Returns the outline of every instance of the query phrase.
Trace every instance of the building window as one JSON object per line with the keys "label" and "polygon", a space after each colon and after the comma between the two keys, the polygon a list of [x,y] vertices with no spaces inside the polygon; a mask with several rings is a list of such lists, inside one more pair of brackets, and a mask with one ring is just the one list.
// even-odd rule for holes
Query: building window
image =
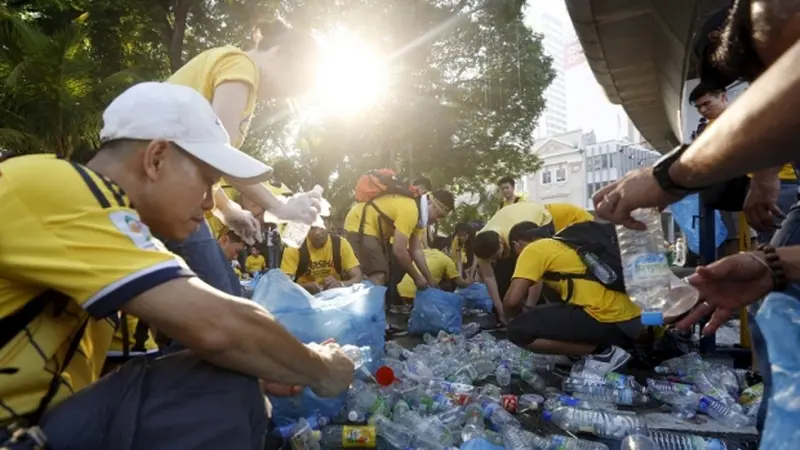
{"label": "building window", "polygon": [[567,179],[567,171],[565,166],[559,166],[556,170],[556,176],[555,174],[556,182],[558,183],[565,182]]}
{"label": "building window", "polygon": [[601,157],[601,167],[602,169],[606,169],[609,167],[608,160],[608,154],[603,154]]}
{"label": "building window", "polygon": [[541,184],[543,185],[547,185],[552,183],[552,172],[549,170],[544,170],[541,174]]}

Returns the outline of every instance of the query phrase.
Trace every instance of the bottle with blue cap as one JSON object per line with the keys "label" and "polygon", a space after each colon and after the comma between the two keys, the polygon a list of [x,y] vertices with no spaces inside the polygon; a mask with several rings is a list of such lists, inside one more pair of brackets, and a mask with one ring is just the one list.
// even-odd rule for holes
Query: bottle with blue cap
{"label": "bottle with blue cap", "polygon": [[672,274],[669,268],[660,212],[653,208],[636,209],[631,213],[632,217],[646,225],[646,230],[641,231],[629,229],[621,225],[617,226],[617,233],[625,284],[629,296],[634,303],[642,309],[641,322],[645,325],[663,325],[663,312],[669,309],[672,304],[670,300],[670,286]]}

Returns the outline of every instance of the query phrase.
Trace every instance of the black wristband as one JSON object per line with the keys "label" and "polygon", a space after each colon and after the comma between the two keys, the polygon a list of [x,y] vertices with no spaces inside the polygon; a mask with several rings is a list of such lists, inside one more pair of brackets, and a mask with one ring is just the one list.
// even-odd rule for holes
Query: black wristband
{"label": "black wristband", "polygon": [[773,291],[783,291],[787,288],[788,284],[786,273],[779,255],[774,247],[764,244],[760,244],[757,249],[763,253],[765,262],[770,271],[773,281]]}

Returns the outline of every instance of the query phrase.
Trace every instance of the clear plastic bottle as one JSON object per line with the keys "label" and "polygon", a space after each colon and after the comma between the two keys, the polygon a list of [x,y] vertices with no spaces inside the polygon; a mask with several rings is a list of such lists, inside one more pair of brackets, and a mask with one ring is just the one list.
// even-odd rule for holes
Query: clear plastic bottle
{"label": "clear plastic bottle", "polygon": [[[281,239],[288,247],[295,248],[299,248],[305,240],[311,227],[312,226],[305,223],[294,221],[289,221],[281,234]],[[321,196],[323,192],[323,188],[319,185],[315,185],[312,190],[312,192],[316,192]]]}
{"label": "clear plastic bottle", "polygon": [[320,450],[321,448],[317,437],[309,424],[305,419],[301,418],[295,425],[292,431],[290,441],[292,450]]}
{"label": "clear plastic bottle", "polygon": [[620,450],[660,450],[660,446],[653,441],[648,435],[647,430],[642,428],[634,430],[627,436],[623,439],[620,446]]}
{"label": "clear plastic bottle", "polygon": [[483,411],[482,407],[479,404],[473,403],[466,406],[464,410],[465,419],[465,423],[461,433],[462,442],[467,442],[472,439],[484,436],[485,429]]}
{"label": "clear plastic bottle", "polygon": [[425,438],[444,446],[452,445],[454,441],[452,433],[448,428],[436,420],[430,417],[424,418],[412,410],[395,417],[397,423],[404,426],[410,430],[415,437],[420,438]]}
{"label": "clear plastic bottle", "polygon": [[364,426],[332,425],[313,432],[314,437],[319,441],[318,448],[331,449],[341,449],[357,447],[360,448],[375,448],[377,445],[376,430],[376,426]]}
{"label": "clear plastic bottle", "polygon": [[735,428],[739,428],[747,426],[751,424],[751,418],[738,410],[729,407],[716,399],[711,397],[703,396],[700,400],[698,406],[698,410],[702,413],[706,414],[720,422]]}
{"label": "clear plastic bottle", "polygon": [[604,444],[560,435],[551,435],[547,437],[550,443],[549,446],[541,446],[540,448],[563,450],[608,450],[608,446]]}
{"label": "clear plastic bottle", "polygon": [[413,435],[407,428],[388,419],[382,416],[373,416],[370,420],[370,424],[374,425],[377,435],[381,437],[394,448],[405,449],[411,446],[414,439]]}
{"label": "clear plastic bottle", "polygon": [[510,450],[527,450],[533,447],[533,443],[523,434],[519,428],[511,426],[504,426],[501,431],[501,436],[502,434],[505,449]]}
{"label": "clear plastic bottle", "polygon": [[368,365],[372,361],[371,350],[369,346],[360,347],[349,345],[345,345],[340,348],[351,360],[355,367],[355,373],[358,378],[374,381],[374,377],[370,371]]}
{"label": "clear plastic bottle", "polygon": [[604,262],[598,257],[594,253],[584,252],[580,254],[580,256],[582,261],[593,275],[604,284],[609,285],[617,280],[617,276],[609,265]]}
{"label": "clear plastic bottle", "polygon": [[502,360],[495,370],[495,377],[498,384],[501,388],[507,388],[511,383],[511,379],[512,375],[510,367],[510,362],[506,360]]}
{"label": "clear plastic bottle", "polygon": [[509,426],[516,428],[521,428],[521,425],[518,419],[513,415],[507,411],[499,404],[489,401],[483,401],[482,405],[484,412],[484,418],[488,420],[496,430],[502,430],[504,427]]}
{"label": "clear plastic bottle", "polygon": [[522,368],[519,373],[521,380],[527,384],[537,392],[543,392],[546,387],[546,382],[543,377],[532,371]]}
{"label": "clear plastic bottle", "polygon": [[563,382],[563,387],[565,391],[572,393],[573,397],[608,402],[623,405],[634,405],[645,404],[648,398],[640,391],[635,390],[631,388],[616,388],[600,383],[596,384],[586,383],[583,379],[568,378]]}
{"label": "clear plastic bottle", "polygon": [[406,349],[395,341],[387,341],[385,346],[386,354],[389,358],[398,359],[408,359],[412,357],[414,353],[410,350]]}
{"label": "clear plastic bottle", "polygon": [[480,323],[472,322],[462,326],[461,334],[468,339],[478,334],[481,330]]}
{"label": "clear plastic bottle", "polygon": [[352,402],[348,402],[351,408],[348,414],[348,419],[353,422],[358,422],[363,420],[363,418],[370,414],[375,415],[375,414],[386,415],[389,413],[389,406],[385,398],[371,385],[362,384],[354,384],[349,393]]}
{"label": "clear plastic bottle", "polygon": [[621,414],[608,411],[597,411],[563,406],[543,413],[544,420],[551,420],[564,430],[575,433],[580,432],[588,432],[600,437],[615,439],[622,439],[634,429],[645,427],[644,421],[639,417],[634,415]]}
{"label": "clear plastic bottle", "polygon": [[663,325],[663,312],[671,306],[670,300],[670,282],[672,273],[669,268],[664,243],[663,231],[660,213],[655,208],[635,209],[631,214],[633,218],[643,222],[648,228],[644,231],[632,230],[620,225],[616,226],[623,270],[627,292],[632,301],[642,309],[641,321],[645,325]]}
{"label": "clear plastic bottle", "polygon": [[649,432],[650,438],[663,450],[728,450],[728,446],[721,440],[714,438],[706,438],[695,435],[683,434],[653,430]]}

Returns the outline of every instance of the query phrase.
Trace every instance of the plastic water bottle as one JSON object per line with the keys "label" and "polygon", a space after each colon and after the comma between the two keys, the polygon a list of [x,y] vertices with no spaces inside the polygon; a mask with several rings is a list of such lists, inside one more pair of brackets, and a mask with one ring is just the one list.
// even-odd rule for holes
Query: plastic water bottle
{"label": "plastic water bottle", "polygon": [[728,446],[721,440],[714,438],[706,438],[695,435],[681,434],[654,430],[649,432],[650,437],[662,450],[727,450]]}
{"label": "plastic water bottle", "polygon": [[536,373],[524,368],[520,370],[520,376],[521,380],[527,384],[537,392],[543,392],[546,387],[546,382],[543,377],[542,377]]}
{"label": "plastic water bottle", "polygon": [[479,404],[473,403],[467,406],[464,410],[465,422],[461,432],[462,441],[467,442],[472,439],[482,437],[485,431],[483,411],[482,407]]}
{"label": "plastic water bottle", "polygon": [[740,428],[751,424],[751,419],[745,414],[725,405],[716,399],[711,397],[704,396],[699,400],[698,410],[702,413],[706,414],[711,417],[734,428]]}
{"label": "plastic water bottle", "polygon": [[374,416],[370,419],[370,423],[375,427],[377,435],[381,437],[394,448],[404,449],[411,447],[414,438],[410,430],[382,416]]}
{"label": "plastic water bottle", "polygon": [[367,380],[374,381],[374,377],[370,371],[368,365],[372,360],[370,347],[367,346],[359,347],[351,345],[345,345],[341,347],[342,352],[346,354],[352,361],[355,367],[355,374],[358,378]]}
{"label": "plastic water bottle", "polygon": [[462,326],[461,332],[464,337],[468,339],[478,334],[481,330],[480,323],[472,322]]}
{"label": "plastic water bottle", "polygon": [[482,404],[484,411],[484,416],[492,425],[497,430],[501,430],[505,427],[508,426],[516,428],[521,428],[521,424],[516,417],[507,411],[500,405],[496,403],[488,401],[484,401]]}
{"label": "plastic water bottle", "polygon": [[532,442],[529,441],[519,428],[508,426],[502,428],[501,432],[503,439],[505,449],[510,450],[527,450],[533,447]]}
{"label": "plastic water bottle", "polygon": [[627,292],[632,301],[642,309],[641,321],[645,325],[663,325],[663,312],[669,308],[671,272],[669,268],[666,254],[660,213],[656,209],[650,208],[634,210],[631,214],[633,218],[643,222],[648,228],[644,231],[633,230],[617,225],[617,232],[623,270]]}
{"label": "plastic water bottle", "polygon": [[[305,240],[311,227],[312,226],[305,223],[297,221],[289,221],[281,234],[282,241],[289,247],[294,248],[299,248]],[[316,192],[321,196],[323,192],[323,188],[319,185],[315,185],[312,190],[312,192]]]}
{"label": "plastic water bottle", "polygon": [[551,420],[561,428],[572,433],[587,432],[600,437],[615,439],[621,439],[628,435],[633,429],[645,427],[644,421],[639,416],[600,411],[582,409],[564,406],[557,408],[552,411],[546,411],[542,414],[545,420]]}
{"label": "plastic water bottle", "polygon": [[300,418],[292,430],[292,435],[290,441],[293,450],[321,450],[319,440],[315,434],[316,433],[305,419]]}
{"label": "plastic water bottle", "polygon": [[620,450],[659,450],[662,448],[652,440],[648,435],[646,429],[636,429],[621,441]]}
{"label": "plastic water bottle", "polygon": [[602,443],[597,442],[593,442],[575,438],[559,435],[552,435],[547,438],[550,444],[549,446],[540,446],[540,448],[563,450],[608,450],[608,446]]}
{"label": "plastic water bottle", "polygon": [[498,384],[501,388],[505,388],[510,386],[511,382],[512,372],[511,374],[510,363],[506,360],[500,362],[495,371],[495,377]]}

